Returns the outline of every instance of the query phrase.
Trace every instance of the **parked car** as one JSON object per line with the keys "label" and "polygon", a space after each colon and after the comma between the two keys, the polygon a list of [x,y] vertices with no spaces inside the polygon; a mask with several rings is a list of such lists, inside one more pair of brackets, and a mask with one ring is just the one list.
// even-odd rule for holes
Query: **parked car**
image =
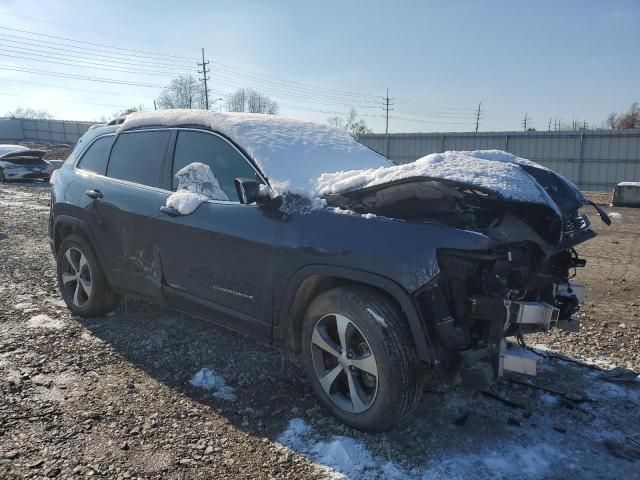
{"label": "parked car", "polygon": [[427,381],[482,389],[498,379],[504,369],[534,373],[537,365],[521,351],[510,351],[504,337],[574,325],[584,289],[570,280],[574,270],[585,264],[573,247],[595,235],[580,207],[589,204],[571,183],[549,170],[504,152],[450,152],[397,167],[344,132],[324,125],[266,115],[220,114],[201,111],[159,111],[134,114],[86,133],[53,180],[49,238],[57,263],[58,286],[71,312],[84,317],[101,316],[117,307],[121,295],[133,296],[180,310],[246,333],[301,354],[312,385],[323,405],[344,423],[366,431],[381,431],[393,425],[415,409]]}
{"label": "parked car", "polygon": [[52,165],[42,158],[47,152],[40,150],[33,150],[27,147],[19,145],[0,144],[0,184],[10,180],[33,179],[48,181],[53,171]]}

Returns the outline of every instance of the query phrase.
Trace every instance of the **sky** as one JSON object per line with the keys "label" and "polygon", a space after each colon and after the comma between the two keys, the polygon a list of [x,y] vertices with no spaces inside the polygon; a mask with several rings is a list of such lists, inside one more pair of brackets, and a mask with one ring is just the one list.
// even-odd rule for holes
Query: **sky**
{"label": "sky", "polygon": [[[384,96],[389,88],[390,106],[389,132],[474,131],[476,110],[481,101],[480,131],[520,130],[526,114],[529,126],[544,131],[557,120],[567,124],[574,120],[600,127],[610,112],[623,112],[640,99],[640,0],[527,1],[238,1],[94,1],[0,0],[0,116],[21,106],[48,110],[55,118],[98,121],[134,105],[150,109],[162,89],[178,74],[196,75],[203,47],[211,69],[209,85],[212,101],[242,87],[253,88],[278,101],[280,114],[325,122],[329,116],[345,117],[352,107],[374,132],[385,132]],[[213,105],[224,110],[224,100]]]}

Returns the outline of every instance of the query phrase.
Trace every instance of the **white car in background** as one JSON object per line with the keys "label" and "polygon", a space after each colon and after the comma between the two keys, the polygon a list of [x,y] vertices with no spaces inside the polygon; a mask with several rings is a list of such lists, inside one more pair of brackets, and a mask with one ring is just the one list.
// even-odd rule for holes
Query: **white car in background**
{"label": "white car in background", "polygon": [[44,150],[33,150],[27,147],[19,145],[0,144],[0,184],[11,180],[34,179],[39,179],[44,181],[48,181],[54,169],[52,165],[42,158],[46,153]]}

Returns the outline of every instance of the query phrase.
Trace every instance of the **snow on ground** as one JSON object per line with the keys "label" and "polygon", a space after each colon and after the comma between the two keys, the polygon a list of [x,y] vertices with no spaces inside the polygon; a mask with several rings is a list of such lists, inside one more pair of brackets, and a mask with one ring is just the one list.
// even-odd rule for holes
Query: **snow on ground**
{"label": "snow on ground", "polygon": [[225,379],[214,370],[207,368],[201,368],[189,382],[191,385],[208,390],[214,390],[213,395],[218,398],[230,401],[236,401],[236,396],[232,387],[226,385]]}
{"label": "snow on ground", "polygon": [[182,214],[187,215],[192,213],[203,203],[210,199],[215,200],[228,201],[229,198],[221,187],[217,178],[208,165],[199,162],[195,162],[186,166],[177,172],[175,176],[178,181],[178,190],[167,198],[165,205],[176,209]]}
{"label": "snow on ground", "polygon": [[[459,392],[451,392],[442,403],[434,404],[432,398],[423,415],[428,418],[416,417],[418,431],[433,424],[434,438],[422,440],[418,456],[406,457],[402,451],[389,451],[387,446],[393,443],[393,432],[373,436],[343,429],[328,431],[321,425],[312,425],[299,418],[292,418],[277,439],[280,444],[317,464],[320,471],[334,479],[420,479],[424,480],[472,478],[478,480],[508,479],[533,480],[551,478],[610,478],[611,472],[619,472],[618,478],[640,478],[640,471],[634,468],[640,457],[627,437],[638,432],[638,422],[621,422],[619,416],[640,409],[640,386],[634,383],[613,383],[602,379],[609,373],[557,361],[552,365],[547,365],[546,376],[556,388],[561,379],[570,379],[563,387],[572,384],[587,395],[583,401],[570,401],[568,397],[531,388],[520,389],[521,396],[508,399],[524,405],[528,413],[508,407],[494,400]],[[450,422],[464,412],[470,418],[461,426],[451,426]],[[506,427],[500,418],[510,420]]]}
{"label": "snow on ground", "polygon": [[468,479],[473,471],[473,478],[491,479],[515,476],[521,479],[543,478],[546,473],[551,471],[552,464],[564,460],[567,456],[543,441],[533,445],[522,446],[514,442],[504,443],[472,453],[453,452],[440,458],[427,461],[424,466],[415,468],[405,467],[381,455],[376,455],[362,442],[353,438],[337,435],[324,440],[314,429],[299,418],[292,418],[287,428],[277,439],[281,444],[307,457],[314,462],[332,478],[341,479],[367,480],[372,478],[391,479]]}
{"label": "snow on ground", "polygon": [[618,212],[607,212],[607,215],[611,218],[621,218],[622,216],[622,214]]}
{"label": "snow on ground", "polygon": [[45,314],[40,314],[34,316],[29,319],[27,323],[30,328],[55,329],[60,329],[64,327],[64,323],[58,319],[54,319]]}

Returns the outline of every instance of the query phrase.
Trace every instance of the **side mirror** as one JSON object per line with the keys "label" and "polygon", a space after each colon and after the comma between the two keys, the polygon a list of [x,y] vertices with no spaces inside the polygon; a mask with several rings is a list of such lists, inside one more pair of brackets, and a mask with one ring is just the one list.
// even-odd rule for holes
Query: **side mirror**
{"label": "side mirror", "polygon": [[237,193],[241,203],[246,204],[250,204],[254,203],[261,205],[268,204],[272,198],[268,194],[261,192],[261,184],[255,180],[250,178],[236,178],[234,181]]}

